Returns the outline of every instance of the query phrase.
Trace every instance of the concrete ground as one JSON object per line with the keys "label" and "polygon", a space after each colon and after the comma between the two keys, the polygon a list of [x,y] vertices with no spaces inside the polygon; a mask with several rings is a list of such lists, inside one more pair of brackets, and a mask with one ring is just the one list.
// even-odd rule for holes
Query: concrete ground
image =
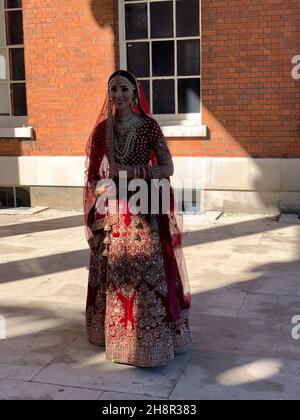
{"label": "concrete ground", "polygon": [[6,322],[6,339],[0,340],[0,399],[121,399],[128,400],[161,398],[165,400],[194,399],[300,399],[300,340],[292,339],[292,330],[300,335],[300,328],[292,324],[292,318],[300,313],[300,221],[297,216],[285,215],[280,218],[254,215],[208,213],[204,216],[185,216],[185,244],[184,249],[193,295],[191,322],[194,340],[193,350],[175,357],[175,361],[167,367],[143,369],[113,363],[105,359],[104,350],[86,342],[84,316],[89,254],[82,225],[82,215],[78,212],[49,209],[35,214],[0,214],[0,328],[0,336]]}

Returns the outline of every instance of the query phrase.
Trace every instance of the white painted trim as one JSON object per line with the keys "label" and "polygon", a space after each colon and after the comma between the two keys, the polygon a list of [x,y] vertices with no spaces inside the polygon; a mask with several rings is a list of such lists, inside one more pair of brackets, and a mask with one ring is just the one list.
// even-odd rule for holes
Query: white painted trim
{"label": "white painted trim", "polygon": [[20,138],[20,139],[24,138],[31,139],[33,138],[33,127],[29,126],[27,127],[18,127],[0,128],[0,138],[12,138],[16,139]]}
{"label": "white painted trim", "polygon": [[165,137],[201,137],[207,137],[208,128],[207,125],[190,125],[184,124],[184,120],[182,124],[171,125],[160,122],[160,125],[162,129],[163,133]]}
{"label": "white painted trim", "polygon": [[[9,111],[8,109],[10,116],[12,113],[12,98],[10,93],[11,87],[12,84],[21,83],[25,84],[26,87],[26,80],[11,80],[10,73],[9,62],[9,60],[7,64],[8,68],[7,77],[4,81],[1,78],[1,84],[6,85],[7,85],[8,89],[7,91],[8,95]],[[0,48],[5,50],[7,53],[7,58],[9,55],[9,51],[10,49],[21,48],[24,50],[24,44],[19,44],[9,45],[7,44],[6,33],[6,28],[4,28],[4,37],[6,41],[4,45],[0,45]],[[4,14],[7,12],[21,11],[21,13],[23,9],[22,7],[14,8],[5,8],[4,6],[4,2],[1,0],[0,3],[1,12]],[[4,130],[2,137],[24,137],[23,135],[19,136],[6,136]],[[1,124],[1,120],[0,122],[0,127],[4,127]],[[4,26],[6,26],[5,19],[4,20]],[[1,131],[0,133],[0,138],[1,136]]]}
{"label": "white painted trim", "polygon": [[26,138],[31,139],[34,137],[33,128],[34,127],[28,126],[28,116],[0,116],[0,138],[19,138],[21,139]]}
{"label": "white painted trim", "polygon": [[199,119],[198,114],[186,114],[186,119],[177,121],[174,115],[172,119],[165,118],[158,121],[161,127],[165,137],[189,137],[206,138],[208,134],[208,125],[201,124],[201,120]]}

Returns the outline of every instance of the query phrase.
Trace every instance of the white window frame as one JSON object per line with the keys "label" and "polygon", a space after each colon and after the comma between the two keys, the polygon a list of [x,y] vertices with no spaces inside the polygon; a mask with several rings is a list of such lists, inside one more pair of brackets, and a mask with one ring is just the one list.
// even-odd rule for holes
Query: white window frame
{"label": "white window frame", "polygon": [[[9,111],[10,115],[6,116],[0,116],[0,138],[33,138],[33,128],[28,126],[28,116],[12,116],[12,109],[11,96],[9,92]],[[0,45],[0,48],[6,50],[8,58],[10,56],[9,51],[12,48],[24,48],[24,44],[11,45],[7,45],[7,41],[4,45]],[[4,0],[0,0],[0,7],[5,17],[5,11],[14,11],[23,10],[23,8],[11,8],[9,9],[5,8]],[[0,79],[0,83],[8,85],[9,89],[11,84],[10,74],[10,70],[8,67],[8,75],[7,73],[5,81],[1,80]],[[2,28],[0,28],[3,32],[3,38],[6,39],[6,33],[5,20]],[[19,80],[17,81],[12,81],[15,83],[26,83],[26,80]]]}
{"label": "white window frame", "polygon": [[[145,78],[141,77],[140,79],[150,80],[150,87],[151,109],[152,107],[152,87],[151,80],[174,79],[172,80],[183,79],[200,78],[200,108],[199,113],[173,114],[154,114],[154,118],[158,120],[164,132],[167,137],[207,137],[207,126],[202,124],[202,76],[201,35],[201,0],[199,0],[199,36],[179,37],[175,37],[176,19],[176,2],[173,2],[173,18],[174,36],[166,38],[151,38],[150,13],[150,2],[170,1],[168,0],[134,0],[129,3],[134,4],[147,3],[148,11],[148,38],[144,39],[132,40],[132,42],[149,42],[150,60],[150,78]],[[186,39],[191,40],[196,39],[200,41],[200,74],[195,76],[177,76],[177,61],[175,58],[174,69],[175,76],[157,77],[153,77],[152,74],[151,58],[152,50],[151,46],[153,41],[165,41],[174,40],[175,56],[176,58],[177,40],[184,40]],[[127,69],[127,54],[126,43],[130,42],[125,39],[125,0],[118,0],[119,30],[119,41],[120,69]],[[175,88],[175,109],[178,110],[178,92]]]}

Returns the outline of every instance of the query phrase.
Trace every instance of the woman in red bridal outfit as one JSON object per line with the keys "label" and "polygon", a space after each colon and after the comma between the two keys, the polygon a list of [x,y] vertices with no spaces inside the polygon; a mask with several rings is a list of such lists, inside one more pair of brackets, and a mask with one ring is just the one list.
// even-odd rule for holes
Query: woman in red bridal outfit
{"label": "woman in red bridal outfit", "polygon": [[[155,214],[150,212],[132,212],[128,203],[134,192],[129,191],[126,199],[120,196],[120,176],[126,175],[128,183],[135,179],[143,179],[147,187],[160,180],[168,180],[173,173],[173,165],[172,158],[160,127],[150,114],[149,108],[141,87],[133,74],[126,71],[120,70],[112,74],[108,81],[108,94],[102,110],[88,141],[86,149],[87,158],[84,194],[85,226],[87,238],[91,251],[86,312],[87,335],[90,342],[106,348],[106,358],[115,362],[144,367],[162,366],[173,360],[175,353],[184,351],[191,346],[191,336],[189,322],[190,294],[181,245],[182,237],[175,212],[173,194],[169,185],[170,199],[168,213],[161,210]],[[151,202],[151,193],[147,197]]]}

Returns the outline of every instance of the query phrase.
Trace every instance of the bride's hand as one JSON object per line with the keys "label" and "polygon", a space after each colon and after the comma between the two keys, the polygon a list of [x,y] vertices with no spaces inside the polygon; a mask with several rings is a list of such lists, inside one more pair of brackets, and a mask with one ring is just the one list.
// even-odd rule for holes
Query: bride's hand
{"label": "bride's hand", "polygon": [[108,191],[109,187],[108,185],[101,185],[95,189],[94,192],[95,197],[96,197],[100,196]]}

